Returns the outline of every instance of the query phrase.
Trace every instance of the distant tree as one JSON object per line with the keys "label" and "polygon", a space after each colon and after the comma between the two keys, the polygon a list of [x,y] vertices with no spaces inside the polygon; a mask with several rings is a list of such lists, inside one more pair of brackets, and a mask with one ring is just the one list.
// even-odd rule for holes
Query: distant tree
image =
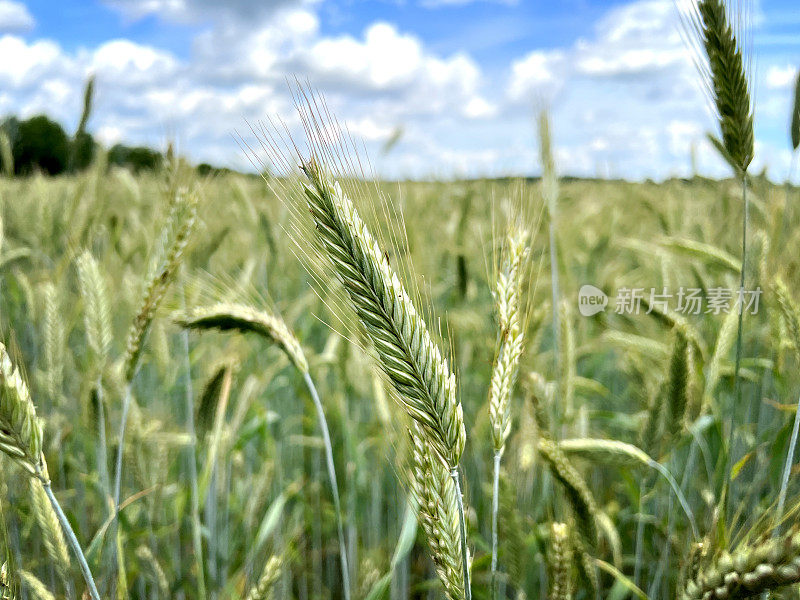
{"label": "distant tree", "polygon": [[69,139],[61,126],[44,115],[39,115],[19,123],[16,136],[12,141],[12,151],[15,165],[15,173],[19,175],[26,175],[38,170],[54,176],[64,171],[68,164],[69,156]]}
{"label": "distant tree", "polygon": [[117,144],[109,150],[108,158],[109,164],[128,167],[135,172],[146,170],[154,170],[160,167],[163,159],[162,155],[158,152],[145,147],[129,147],[121,144]]}

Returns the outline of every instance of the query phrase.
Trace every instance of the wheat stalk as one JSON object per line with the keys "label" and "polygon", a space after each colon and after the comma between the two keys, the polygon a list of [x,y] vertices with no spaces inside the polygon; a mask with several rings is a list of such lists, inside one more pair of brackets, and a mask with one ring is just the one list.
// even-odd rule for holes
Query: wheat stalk
{"label": "wheat stalk", "polygon": [[800,533],[795,532],[750,545],[743,545],[732,553],[724,551],[707,564],[699,566],[685,583],[679,595],[679,600],[728,600],[751,597],[789,585],[800,583]]}
{"label": "wheat stalk", "polygon": [[790,131],[791,137],[792,148],[796,153],[800,145],[800,72],[799,72],[796,79],[794,95],[794,101],[792,107],[792,111]]}
{"label": "wheat stalk", "polygon": [[[557,211],[559,191],[558,178],[552,150],[550,119],[547,111],[541,111],[539,119],[539,132],[540,158],[542,165],[542,193],[548,209],[549,223],[549,252],[551,276],[553,355],[555,371],[555,380],[561,382],[561,352],[560,294],[559,277],[557,227]],[[554,403],[553,410],[557,410]],[[558,391],[563,394],[563,389]]]}
{"label": "wheat stalk", "polygon": [[[792,299],[786,286],[779,276],[773,285],[773,289],[778,301],[780,311],[790,335],[790,340],[793,344],[797,360],[800,361],[800,310]],[[790,441],[784,466],[775,517],[775,523],[780,523],[782,519],[791,471],[800,430],[800,398],[798,398]]]}

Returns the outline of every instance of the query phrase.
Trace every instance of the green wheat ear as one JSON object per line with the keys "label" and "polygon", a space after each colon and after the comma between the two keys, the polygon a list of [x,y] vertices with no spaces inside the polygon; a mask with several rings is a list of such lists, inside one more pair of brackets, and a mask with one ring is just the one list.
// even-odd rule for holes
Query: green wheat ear
{"label": "green wheat ear", "polygon": [[312,159],[302,167],[310,182],[305,188],[307,204],[316,225],[316,234],[349,296],[352,304],[376,351],[381,367],[393,385],[404,408],[413,419],[422,425],[431,442],[431,447],[451,470],[457,468],[466,440],[462,408],[456,394],[456,379],[398,277],[389,266],[378,243],[368,230],[351,201],[342,191],[338,182],[331,182],[318,164]]}
{"label": "green wheat ear", "polygon": [[42,425],[37,417],[34,405],[27,386],[20,372],[12,363],[5,346],[0,342],[0,449],[19,465],[33,475],[40,476],[47,471],[42,455],[43,437]]}
{"label": "green wheat ear", "polygon": [[737,171],[743,175],[748,170],[754,154],[754,129],[752,104],[741,44],[730,23],[727,5],[724,0],[700,0],[694,9],[695,13],[692,17],[693,25],[708,62],[708,70],[702,74],[708,79],[709,91],[718,117],[721,139],[711,138],[714,144]]}

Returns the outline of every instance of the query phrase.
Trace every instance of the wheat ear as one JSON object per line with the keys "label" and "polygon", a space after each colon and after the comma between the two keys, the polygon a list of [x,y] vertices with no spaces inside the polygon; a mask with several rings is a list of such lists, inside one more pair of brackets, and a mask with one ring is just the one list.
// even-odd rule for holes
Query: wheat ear
{"label": "wheat ear", "polygon": [[569,527],[564,523],[552,523],[551,528],[549,562],[550,591],[548,598],[552,600],[572,600],[572,550],[570,544]]}
{"label": "wheat ear", "polygon": [[247,305],[231,303],[218,303],[211,306],[197,307],[175,317],[176,323],[186,328],[202,330],[207,329],[217,329],[223,331],[236,331],[242,333],[252,332],[278,345],[286,354],[295,366],[302,374],[309,371],[308,363],[299,342],[286,325],[282,319],[264,310],[259,310]]}
{"label": "wheat ear", "polygon": [[497,595],[498,527],[500,462],[511,427],[510,408],[511,396],[518,372],[519,362],[523,348],[524,335],[521,317],[520,301],[522,282],[522,268],[524,260],[528,253],[526,242],[527,234],[518,230],[508,233],[504,254],[495,289],[495,299],[500,330],[500,344],[491,379],[489,397],[489,417],[492,428],[492,439],[494,450],[493,473],[492,522],[492,549],[491,568],[492,590],[493,598]]}
{"label": "wheat ear", "polygon": [[544,459],[554,478],[560,483],[564,490],[568,501],[576,518],[580,535],[592,549],[597,542],[598,536],[597,516],[598,508],[592,492],[584,479],[555,442],[546,437],[541,437],[538,444],[538,451]]}
{"label": "wheat ear", "polygon": [[772,538],[754,545],[744,545],[733,553],[723,552],[709,564],[700,566],[685,584],[679,595],[679,600],[729,600],[757,596],[765,592],[800,582],[800,532],[776,538]]}
{"label": "wheat ear", "polygon": [[271,600],[274,596],[273,591],[281,575],[282,562],[280,558],[276,556],[272,556],[266,563],[258,581],[248,593],[246,600]]}
{"label": "wheat ear", "polygon": [[708,70],[702,73],[708,81],[713,103],[716,109],[721,135],[721,145],[734,168],[743,176],[746,172],[753,158],[754,150],[754,135],[753,112],[748,80],[741,45],[730,23],[727,5],[724,0],[700,0],[695,7],[694,26],[708,61]]}
{"label": "wheat ear", "polygon": [[419,505],[420,521],[429,543],[431,553],[437,572],[447,595],[450,600],[465,600],[467,591],[466,584],[461,563],[462,559],[460,551],[460,520],[458,504],[458,492],[448,469],[436,456],[426,434],[418,426],[408,432],[411,442],[411,456],[413,491]]}
{"label": "wheat ear", "polygon": [[170,285],[181,262],[195,224],[197,212],[197,199],[193,194],[179,196],[167,227],[177,226],[178,230],[166,257],[156,275],[150,280],[140,303],[139,309],[128,332],[124,361],[124,369],[126,381],[131,382],[138,367],[143,344],[153,318]]}
{"label": "wheat ear", "polygon": [[77,258],[77,267],[79,286],[84,305],[84,324],[88,346],[92,349],[94,356],[93,367],[96,371],[97,419],[98,437],[96,450],[99,475],[105,494],[111,497],[111,488],[108,470],[105,409],[103,385],[103,371],[108,358],[112,341],[110,309],[105,281],[98,264],[90,252],[86,251]]}
{"label": "wheat ear", "polygon": [[461,403],[457,400],[455,377],[429,333],[427,327],[398,278],[388,264],[379,246],[358,214],[352,202],[342,191],[338,183],[331,183],[315,161],[311,160],[302,167],[310,182],[305,188],[308,206],[316,224],[316,233],[350,297],[351,302],[378,354],[380,365],[392,383],[404,407],[412,418],[424,427],[431,441],[431,446],[451,469],[457,468],[466,440]]}
{"label": "wheat ear", "polygon": [[22,582],[26,585],[32,596],[38,600],[56,600],[55,596],[40,579],[31,573],[25,570],[19,570],[19,576]]}
{"label": "wheat ear", "polygon": [[43,441],[42,423],[38,420],[27,385],[18,369],[14,367],[4,345],[0,342],[0,449],[14,461],[32,475],[37,476],[44,473],[46,479],[46,467],[42,453]]}
{"label": "wheat ear", "polygon": [[43,427],[37,418],[34,405],[27,386],[20,372],[12,363],[5,346],[0,342],[0,450],[21,466],[32,476],[39,480],[57,518],[78,561],[92,600],[100,600],[93,578],[80,545],[68,520],[52,491],[46,463],[42,452],[43,442]]}

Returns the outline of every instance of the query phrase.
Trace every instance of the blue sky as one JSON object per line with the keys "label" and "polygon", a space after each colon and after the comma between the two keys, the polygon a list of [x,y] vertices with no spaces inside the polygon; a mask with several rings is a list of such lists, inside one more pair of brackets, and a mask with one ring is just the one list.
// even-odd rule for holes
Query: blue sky
{"label": "blue sky", "polygon": [[[0,113],[28,115],[46,111],[71,128],[79,117],[82,85],[89,72],[97,75],[97,107],[89,128],[107,145],[119,140],[162,147],[172,138],[191,159],[242,168],[250,164],[234,138],[249,122],[276,115],[295,125],[285,78],[297,76],[325,94],[331,108],[367,146],[377,172],[387,176],[464,176],[538,173],[534,113],[546,105],[552,112],[559,167],[568,174],[659,178],[688,172],[690,148],[695,145],[701,171],[721,175],[725,170],[703,139],[714,126],[689,52],[681,39],[675,0],[596,1],[456,0],[228,0],[84,0],[0,0]],[[785,178],[790,162],[787,128],[795,68],[800,67],[800,8],[795,0],[760,0],[751,8],[758,146],[756,168],[767,165],[775,178]],[[390,155],[381,157],[379,149],[399,126],[405,133]]]}

